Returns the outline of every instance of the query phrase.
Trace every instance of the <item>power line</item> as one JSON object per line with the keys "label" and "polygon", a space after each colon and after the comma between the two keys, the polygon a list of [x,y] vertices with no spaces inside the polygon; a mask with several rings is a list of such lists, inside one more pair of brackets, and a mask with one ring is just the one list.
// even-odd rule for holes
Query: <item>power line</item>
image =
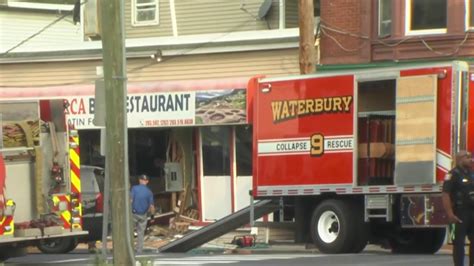
{"label": "power line", "polygon": [[23,40],[2,54],[5,55],[6,55],[15,49],[19,47],[40,34],[54,25],[65,18],[65,17],[69,15],[70,14],[66,13],[59,17],[55,20],[41,29],[37,32],[33,34],[27,38]]}
{"label": "power line", "polygon": [[[186,55],[196,50],[204,47],[209,44],[234,32],[237,32],[238,29],[246,25],[252,21],[252,19],[249,19],[245,21],[228,29],[229,30],[222,33],[222,34],[207,42],[201,43],[195,46],[185,50],[175,55],[169,56],[163,56],[163,59],[159,62],[150,59],[150,62],[130,69],[127,72],[128,74],[136,72],[158,64],[162,64],[165,62],[172,60],[181,56]],[[42,88],[40,87],[62,86],[84,84],[88,82],[91,83],[98,78],[94,76],[94,77],[82,79],[77,81],[61,83],[57,84],[45,85],[35,85],[35,87]],[[0,88],[27,88],[32,86],[8,86],[0,85]]]}
{"label": "power line", "polygon": [[128,71],[128,73],[133,73],[140,70],[147,68],[156,64],[161,64],[165,62],[181,56],[186,55],[194,51],[204,47],[209,44],[234,32],[237,32],[237,28],[238,29],[246,25],[253,20],[249,19],[239,24],[228,29],[227,31],[211,40],[208,41],[197,45],[196,46],[183,51],[182,52],[172,56],[162,56],[162,60],[159,62],[152,61],[152,62],[134,68]]}
{"label": "power line", "polygon": [[[344,30],[329,26],[325,23],[322,22],[320,26],[322,33],[333,41],[338,47],[344,51],[349,52],[356,52],[362,49],[367,43],[364,43],[358,47],[351,49],[346,47],[334,36],[328,33],[328,31],[360,39],[367,41],[371,40],[371,37],[359,34],[355,34]],[[464,36],[463,40],[458,44],[454,48],[453,52],[448,53],[437,51],[427,43],[425,39],[421,36],[410,36],[402,39],[394,43],[390,43],[376,38],[376,42],[388,47],[396,47],[409,40],[418,39],[427,49],[435,54],[445,56],[451,56],[457,54],[462,46],[463,46],[469,37],[471,33],[467,31]]]}

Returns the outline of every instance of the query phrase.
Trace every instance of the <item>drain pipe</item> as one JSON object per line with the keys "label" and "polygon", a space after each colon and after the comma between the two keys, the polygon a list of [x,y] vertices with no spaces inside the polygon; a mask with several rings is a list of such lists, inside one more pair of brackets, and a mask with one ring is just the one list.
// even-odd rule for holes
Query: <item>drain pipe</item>
{"label": "drain pipe", "polygon": [[279,29],[281,30],[286,28],[286,0],[280,0],[279,3]]}

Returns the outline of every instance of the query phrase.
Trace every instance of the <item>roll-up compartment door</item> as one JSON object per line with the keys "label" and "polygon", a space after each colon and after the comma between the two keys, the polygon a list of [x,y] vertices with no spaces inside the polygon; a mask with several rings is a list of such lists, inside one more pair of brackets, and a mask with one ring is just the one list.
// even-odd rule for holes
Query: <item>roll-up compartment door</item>
{"label": "roll-up compartment door", "polygon": [[436,150],[436,128],[437,114],[436,110],[437,102],[437,75],[427,75],[421,76],[402,77],[397,80],[396,101],[396,131],[395,184],[400,185],[432,184],[435,183]]}

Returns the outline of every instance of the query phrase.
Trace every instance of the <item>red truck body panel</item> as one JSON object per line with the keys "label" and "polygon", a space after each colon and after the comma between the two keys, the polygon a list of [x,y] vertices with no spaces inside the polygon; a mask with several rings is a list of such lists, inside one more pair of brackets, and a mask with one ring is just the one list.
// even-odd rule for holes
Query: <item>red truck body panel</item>
{"label": "red truck body panel", "polygon": [[[468,107],[467,130],[464,136],[457,134],[462,130],[457,117],[461,106],[459,96],[466,88],[460,81],[461,73],[465,73],[465,64],[447,63],[427,66],[370,70],[363,73],[327,73],[284,78],[254,79],[249,82],[250,86],[255,94],[252,99],[254,138],[253,192],[255,196],[306,195],[334,192],[338,194],[401,193],[440,192],[442,182],[452,163],[453,148],[458,135],[464,138],[468,149],[474,151],[474,118],[474,108],[472,104]],[[409,98],[397,98],[399,80],[409,77],[429,76],[438,81],[433,81],[434,98],[432,107],[436,109],[433,149],[434,159],[432,178],[421,179],[421,183],[411,183],[410,176],[394,178],[391,184],[363,185],[357,180],[359,153],[358,132],[358,90],[359,82],[393,80],[394,101],[404,102],[426,101],[426,97],[409,96]],[[474,88],[474,73],[469,77],[470,87]],[[469,91],[470,103],[474,102],[474,94]],[[317,150],[323,145],[323,152]]]}
{"label": "red truck body panel", "polygon": [[3,157],[0,153],[0,210],[3,210],[5,206],[5,202],[4,193],[5,187],[6,173],[5,164],[3,158]]}
{"label": "red truck body panel", "polygon": [[[255,153],[258,168],[255,183],[266,186],[279,185],[334,184],[352,183],[353,156],[352,149],[335,149],[323,155],[311,155],[311,136],[317,133],[322,135],[326,139],[339,139],[344,140],[353,135],[353,76],[339,76],[333,77],[280,82],[272,83],[272,94],[260,94],[255,103],[258,109],[258,114],[253,128],[258,132],[258,140],[253,143],[260,147],[258,157]],[[266,153],[262,151],[262,147],[268,147]],[[305,101],[293,102],[291,101],[305,99]]]}
{"label": "red truck body panel", "polygon": [[468,135],[467,143],[467,147],[469,151],[474,152],[474,71],[469,73],[468,79],[469,85],[469,101],[470,105],[469,106],[468,117],[472,119],[468,119],[468,131],[467,135]]}

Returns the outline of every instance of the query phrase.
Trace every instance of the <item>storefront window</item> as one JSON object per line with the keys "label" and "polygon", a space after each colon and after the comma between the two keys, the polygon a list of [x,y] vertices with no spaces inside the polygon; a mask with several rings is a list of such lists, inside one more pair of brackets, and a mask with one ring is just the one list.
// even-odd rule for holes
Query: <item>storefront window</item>
{"label": "storefront window", "polygon": [[204,127],[201,129],[202,145],[203,170],[204,176],[230,176],[230,127],[226,127],[222,126],[216,127]]}
{"label": "storefront window", "polygon": [[239,126],[235,128],[236,138],[236,154],[237,176],[252,176],[252,129],[248,126]]}

